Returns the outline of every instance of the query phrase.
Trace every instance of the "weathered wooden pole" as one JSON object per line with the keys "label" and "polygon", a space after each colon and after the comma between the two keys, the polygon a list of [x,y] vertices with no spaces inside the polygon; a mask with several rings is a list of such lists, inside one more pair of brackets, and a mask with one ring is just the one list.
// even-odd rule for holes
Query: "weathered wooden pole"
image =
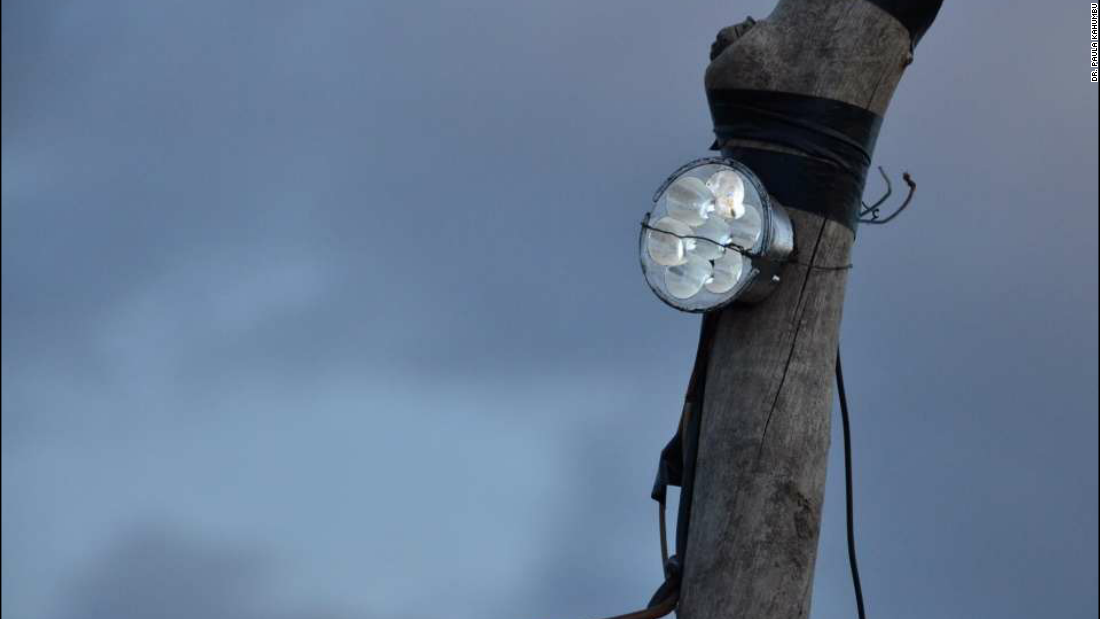
{"label": "weathered wooden pole", "polygon": [[[777,292],[759,305],[731,307],[721,312],[708,368],[685,569],[678,612],[681,619],[788,619],[808,617],[824,492],[835,364],[847,271],[808,268],[805,264],[829,267],[848,264],[854,233],[842,224],[802,210],[791,210],[798,248],[798,264],[789,264]],[[911,60],[911,32],[892,14],[866,0],[780,0],[771,16],[756,22],[748,21],[720,32],[717,46],[727,46],[706,70],[706,88],[780,91],[838,100],[883,116],[897,84]],[[725,143],[795,153],[799,151],[755,139]]]}

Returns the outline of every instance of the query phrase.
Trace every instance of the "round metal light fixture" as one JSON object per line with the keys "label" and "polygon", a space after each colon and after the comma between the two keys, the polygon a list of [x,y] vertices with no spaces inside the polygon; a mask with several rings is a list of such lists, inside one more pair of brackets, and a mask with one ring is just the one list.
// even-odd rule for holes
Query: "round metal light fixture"
{"label": "round metal light fixture", "polygon": [[653,207],[643,220],[639,243],[641,264],[648,285],[661,300],[680,311],[705,312],[723,307],[735,301],[756,302],[766,297],[779,282],[779,270],[794,249],[793,227],[785,209],[771,203],[766,190],[755,174],[743,164],[729,158],[707,158],[694,161],[678,169],[655,193]]}

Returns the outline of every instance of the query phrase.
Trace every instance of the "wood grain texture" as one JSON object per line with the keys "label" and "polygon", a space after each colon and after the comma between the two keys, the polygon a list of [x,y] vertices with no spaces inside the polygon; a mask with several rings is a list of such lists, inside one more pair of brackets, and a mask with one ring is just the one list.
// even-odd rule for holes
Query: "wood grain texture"
{"label": "wood grain texture", "polygon": [[[808,617],[823,502],[833,394],[833,373],[848,271],[814,270],[799,264],[789,264],[777,292],[757,306],[734,306],[723,311],[709,365],[683,591],[678,613],[681,619],[787,619]],[[706,70],[706,86],[774,90],[838,99],[883,115],[910,57],[909,33],[896,20],[865,0],[781,0],[769,18],[724,29],[717,46],[725,48]],[[796,232],[796,262],[829,267],[849,264],[854,234],[842,225],[802,211],[790,211]],[[760,142],[734,142],[764,148]]]}

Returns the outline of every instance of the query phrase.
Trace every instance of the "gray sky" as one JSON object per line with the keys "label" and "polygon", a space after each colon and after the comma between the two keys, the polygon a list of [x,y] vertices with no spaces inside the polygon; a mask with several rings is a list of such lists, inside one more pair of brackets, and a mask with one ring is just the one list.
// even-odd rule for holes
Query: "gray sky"
{"label": "gray sky", "polygon": [[[5,619],[385,619],[586,617],[638,608],[660,581],[654,507],[648,497],[658,451],[675,427],[699,319],[670,310],[650,295],[636,264],[637,223],[655,186],[678,164],[704,153],[711,137],[701,78],[713,33],[748,14],[764,18],[772,2],[409,2],[3,2],[2,611]],[[853,409],[861,564],[871,615],[890,619],[1089,618],[1097,615],[1097,89],[1088,82],[1087,3],[949,2],[923,41],[888,113],[875,158],[890,171],[911,170],[920,185],[917,203],[897,224],[860,232],[845,313],[843,338]],[[833,450],[813,617],[855,616],[844,556],[840,449]]]}

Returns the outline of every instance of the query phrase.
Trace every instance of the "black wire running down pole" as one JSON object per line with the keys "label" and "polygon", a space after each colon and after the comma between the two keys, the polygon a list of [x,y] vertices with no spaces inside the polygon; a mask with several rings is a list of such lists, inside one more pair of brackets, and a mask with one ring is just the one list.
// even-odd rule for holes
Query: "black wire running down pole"
{"label": "black wire running down pole", "polygon": [[865,608],[862,589],[857,560],[854,533],[852,457],[849,411],[843,378],[840,351],[838,347],[835,369],[841,412],[843,437],[846,501],[846,515],[847,547],[859,619],[866,619]]}

